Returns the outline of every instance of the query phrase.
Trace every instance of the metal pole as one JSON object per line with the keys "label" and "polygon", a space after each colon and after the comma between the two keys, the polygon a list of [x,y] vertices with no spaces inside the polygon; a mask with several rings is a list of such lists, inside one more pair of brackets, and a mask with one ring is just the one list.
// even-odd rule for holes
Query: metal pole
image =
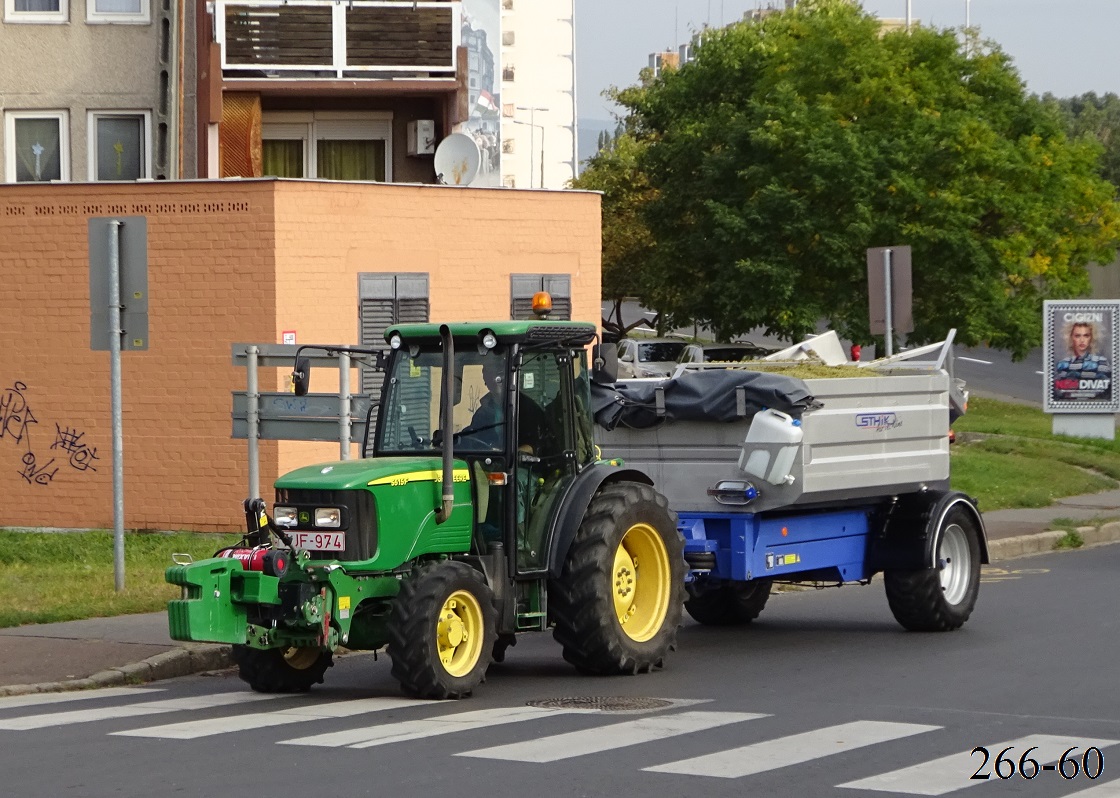
{"label": "metal pole", "polygon": [[259,408],[258,363],[259,347],[252,345],[246,349],[247,359],[247,431],[249,462],[249,490],[250,498],[260,498],[259,461],[259,431],[260,417]]}
{"label": "metal pole", "polygon": [[911,28],[912,14],[912,0],[906,0],[906,12],[905,27],[907,32],[909,32]]}
{"label": "metal pole", "polygon": [[892,249],[884,249],[884,275],[885,297],[885,355],[890,358],[893,354],[893,330],[892,307]]}
{"label": "metal pole", "polygon": [[112,467],[114,536],[114,565],[115,589],[118,593],[124,590],[124,527],[122,402],[121,371],[122,324],[121,318],[120,253],[119,241],[121,222],[114,219],[109,222],[109,336],[110,358],[111,401]]}
{"label": "metal pole", "polygon": [[339,398],[340,402],[339,423],[340,460],[351,460],[351,408],[350,385],[350,358],[347,352],[339,352]]}
{"label": "metal pole", "polygon": [[966,20],[965,25],[966,29],[971,28],[970,15],[970,6],[971,0],[965,0],[966,12]]}
{"label": "metal pole", "polygon": [[533,188],[533,168],[532,164],[533,154],[535,150],[535,108],[530,110],[531,116],[530,120],[531,134],[530,157],[530,188]]}
{"label": "metal pole", "polygon": [[543,189],[545,180],[545,136],[546,132],[544,124],[542,127],[542,140],[540,162],[540,185]]}

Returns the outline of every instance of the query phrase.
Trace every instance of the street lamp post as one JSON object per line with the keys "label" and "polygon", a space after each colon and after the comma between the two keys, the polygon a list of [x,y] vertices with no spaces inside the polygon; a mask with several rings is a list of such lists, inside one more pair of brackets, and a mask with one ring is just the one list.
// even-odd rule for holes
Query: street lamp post
{"label": "street lamp post", "polygon": [[[516,124],[528,124],[531,129],[530,158],[530,188],[533,188],[533,156],[535,153],[535,131],[538,126],[535,123],[535,111],[548,112],[548,108],[532,106],[527,107],[517,106],[515,110],[530,111],[530,121],[526,123],[513,120]],[[545,128],[541,124],[540,128],[542,132],[542,140],[540,162],[540,176],[541,186],[543,189],[544,175],[544,136]]]}

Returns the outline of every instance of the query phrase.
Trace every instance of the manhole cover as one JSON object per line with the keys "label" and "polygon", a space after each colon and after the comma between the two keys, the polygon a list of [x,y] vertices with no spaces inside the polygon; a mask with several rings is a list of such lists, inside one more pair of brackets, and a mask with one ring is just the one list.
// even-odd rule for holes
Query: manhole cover
{"label": "manhole cover", "polygon": [[585,709],[605,711],[626,711],[658,709],[672,706],[672,702],[664,699],[635,697],[593,697],[572,697],[545,699],[528,701],[526,705],[541,708]]}

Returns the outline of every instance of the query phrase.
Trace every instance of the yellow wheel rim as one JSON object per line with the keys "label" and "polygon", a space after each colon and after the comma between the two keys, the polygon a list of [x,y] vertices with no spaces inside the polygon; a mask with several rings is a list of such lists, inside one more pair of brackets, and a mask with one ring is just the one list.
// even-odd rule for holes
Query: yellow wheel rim
{"label": "yellow wheel rim", "polygon": [[292,668],[296,670],[304,670],[314,665],[317,661],[320,655],[320,649],[312,647],[291,647],[284,652],[283,657],[286,663]]}
{"label": "yellow wheel rim", "polygon": [[449,596],[441,609],[436,630],[437,653],[445,669],[451,676],[461,677],[470,673],[479,661],[483,639],[483,618],[482,609],[476,597],[468,591],[458,589]]}
{"label": "yellow wheel rim", "polygon": [[653,527],[643,522],[632,526],[625,534],[615,554],[612,573],[612,590],[615,612],[624,632],[635,642],[644,642],[654,637],[662,628],[668,611],[672,577],[667,550],[661,537]]}

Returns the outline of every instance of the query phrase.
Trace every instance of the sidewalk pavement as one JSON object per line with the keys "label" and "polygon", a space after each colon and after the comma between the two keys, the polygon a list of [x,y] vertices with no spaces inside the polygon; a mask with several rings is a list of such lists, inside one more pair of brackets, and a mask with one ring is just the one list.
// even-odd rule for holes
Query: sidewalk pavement
{"label": "sidewalk pavement", "polygon": [[[229,645],[182,643],[169,639],[166,613],[152,613],[0,629],[0,696],[18,695],[136,684],[232,667]],[[1120,505],[1120,489],[1089,495],[1068,497],[1047,508],[1006,510],[983,513],[992,561],[1049,551],[1067,533],[1051,529],[1053,520],[1063,518],[1086,523],[1078,529],[1087,545],[1120,541],[1120,519]]]}

